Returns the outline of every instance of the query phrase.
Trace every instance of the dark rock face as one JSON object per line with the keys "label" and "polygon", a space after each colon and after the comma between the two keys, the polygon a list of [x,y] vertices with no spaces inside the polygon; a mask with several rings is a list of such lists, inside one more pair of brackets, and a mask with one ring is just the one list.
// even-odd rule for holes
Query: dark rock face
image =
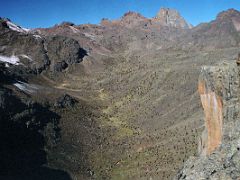
{"label": "dark rock face", "polygon": [[19,57],[20,61],[23,60],[25,65],[29,66],[29,68],[37,72],[40,72],[45,69],[50,63],[49,59],[46,53],[46,51],[44,47],[44,40],[39,38],[34,37],[33,35],[20,33],[20,32],[13,31],[8,28],[7,29],[6,22],[4,21],[0,21],[0,45],[1,49],[0,50],[0,54],[4,56],[8,56],[14,55]]}
{"label": "dark rock face", "polygon": [[82,49],[76,40],[69,38],[58,36],[48,37],[47,40],[46,47],[48,56],[51,61],[51,65],[50,66],[52,71],[61,71],[66,68],[70,65],[81,62],[83,57],[87,54],[85,50]]}
{"label": "dark rock face", "polygon": [[[0,148],[0,179],[36,179],[40,180],[47,179],[62,179],[66,180],[71,179],[69,175],[63,171],[51,169],[43,166],[47,164],[47,156],[43,146],[49,145],[47,146],[53,146],[57,144],[59,140],[59,136],[58,121],[60,117],[56,114],[52,112],[45,107],[30,100],[21,100],[12,94],[10,90],[5,88],[0,87]],[[53,127],[45,133],[47,127]]]}
{"label": "dark rock face", "polygon": [[64,95],[58,98],[55,103],[54,106],[62,108],[73,107],[76,102],[77,104],[77,100],[74,99],[74,98],[67,94],[64,94]]}
{"label": "dark rock face", "polygon": [[60,116],[49,109],[49,107],[36,102],[27,96],[19,97],[10,89],[3,86],[7,84],[10,85],[18,80],[22,80],[18,73],[10,68],[6,68],[3,63],[0,63],[0,148],[0,179],[12,180],[13,179],[30,180],[35,179],[39,180],[48,179],[53,179],[70,180],[71,178],[65,171],[57,170],[47,167],[48,163],[47,158],[47,151],[50,151],[58,145],[60,141],[60,130],[59,125]]}
{"label": "dark rock face", "polygon": [[72,22],[69,22],[65,21],[61,23],[60,26],[73,26],[76,25]]}
{"label": "dark rock face", "polygon": [[77,41],[73,39],[59,36],[41,37],[41,36],[29,33],[23,33],[15,31],[9,29],[5,21],[2,18],[0,21],[0,55],[10,57],[12,54],[19,58],[21,63],[28,67],[37,73],[47,69],[50,64],[51,70],[55,72],[59,72],[66,68],[70,65],[81,62],[83,57],[88,53],[83,49],[82,49]]}
{"label": "dark rock face", "polygon": [[53,71],[56,72],[60,72],[68,67],[68,64],[64,61],[60,61],[62,62],[58,62],[54,64]]}

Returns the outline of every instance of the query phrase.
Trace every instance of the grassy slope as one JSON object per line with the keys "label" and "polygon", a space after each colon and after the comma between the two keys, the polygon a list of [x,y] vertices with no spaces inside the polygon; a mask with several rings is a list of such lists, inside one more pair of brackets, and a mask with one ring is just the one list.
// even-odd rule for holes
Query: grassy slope
{"label": "grassy slope", "polygon": [[204,52],[187,52],[179,51],[169,52],[138,52],[115,55],[114,62],[104,70],[95,72],[91,75],[83,77],[80,73],[77,68],[73,69],[63,77],[63,82],[54,86],[66,91],[70,94],[81,100],[77,107],[71,109],[58,111],[62,116],[61,124],[63,144],[56,151],[56,158],[51,160],[53,166],[59,166],[71,172],[72,176],[76,179],[81,179],[83,173],[85,178],[94,173],[93,177],[100,179],[108,178],[115,179],[144,179],[152,177],[154,179],[169,179],[174,176],[185,160],[196,152],[197,148],[197,141],[203,125],[203,115],[197,90],[197,81],[201,65],[207,65],[216,63],[223,60],[232,60],[237,53],[237,49],[227,49],[218,51]]}

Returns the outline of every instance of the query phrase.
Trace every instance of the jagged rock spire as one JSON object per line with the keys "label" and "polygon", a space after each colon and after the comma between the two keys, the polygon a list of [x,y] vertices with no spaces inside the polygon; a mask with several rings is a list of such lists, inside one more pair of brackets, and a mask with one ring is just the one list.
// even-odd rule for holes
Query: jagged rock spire
{"label": "jagged rock spire", "polygon": [[170,26],[183,28],[185,29],[192,28],[192,25],[188,24],[185,20],[180,14],[177,10],[168,8],[161,8],[159,12],[157,13],[156,18],[157,19],[166,25]]}

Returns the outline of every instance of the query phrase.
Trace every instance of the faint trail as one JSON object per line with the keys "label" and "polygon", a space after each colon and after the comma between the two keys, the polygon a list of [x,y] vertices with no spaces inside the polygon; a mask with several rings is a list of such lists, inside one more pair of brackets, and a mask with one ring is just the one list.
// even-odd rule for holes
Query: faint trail
{"label": "faint trail", "polygon": [[58,86],[54,86],[54,88],[62,90],[70,91],[77,92],[83,92],[83,91],[79,89],[75,89],[69,88],[62,86],[65,84],[62,84]]}
{"label": "faint trail", "polygon": [[41,75],[42,78],[53,85],[54,88],[68,91],[80,92],[84,92],[83,91],[78,89],[68,88],[64,86],[66,84],[63,83],[59,85],[56,85],[58,84],[44,75]]}
{"label": "faint trail", "polygon": [[168,115],[169,114],[173,113],[173,112],[177,110],[175,109],[177,109],[183,105],[190,101],[192,101],[192,100],[197,93],[197,91],[193,93],[190,98],[183,101],[181,101],[183,102],[174,107],[166,113],[160,116],[163,117],[164,117]]}
{"label": "faint trail", "polygon": [[45,76],[46,75],[41,74],[40,76],[45,80],[50,83],[52,84],[56,84],[57,83]]}
{"label": "faint trail", "polygon": [[91,94],[94,96],[90,97],[92,96],[86,96],[86,91],[85,91],[81,89],[75,89],[68,87],[64,86],[68,84],[62,83],[63,84],[58,84],[49,78],[44,75],[41,75],[41,77],[53,87],[50,87],[60,91],[64,91],[68,93],[70,95],[76,98],[77,99],[82,100],[87,102],[92,101],[90,102],[95,101],[97,100],[95,99],[97,99],[102,101],[101,97],[99,98],[98,95],[101,95],[101,91],[100,93],[99,90],[92,90]]}

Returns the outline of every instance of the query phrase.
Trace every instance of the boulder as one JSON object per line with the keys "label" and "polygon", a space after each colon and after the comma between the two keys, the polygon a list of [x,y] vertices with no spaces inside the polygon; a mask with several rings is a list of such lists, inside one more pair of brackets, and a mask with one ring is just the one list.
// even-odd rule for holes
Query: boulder
{"label": "boulder", "polygon": [[55,107],[63,108],[72,107],[77,103],[77,100],[70,96],[71,95],[65,94],[61,96],[62,97],[57,98],[56,102],[54,104]]}

